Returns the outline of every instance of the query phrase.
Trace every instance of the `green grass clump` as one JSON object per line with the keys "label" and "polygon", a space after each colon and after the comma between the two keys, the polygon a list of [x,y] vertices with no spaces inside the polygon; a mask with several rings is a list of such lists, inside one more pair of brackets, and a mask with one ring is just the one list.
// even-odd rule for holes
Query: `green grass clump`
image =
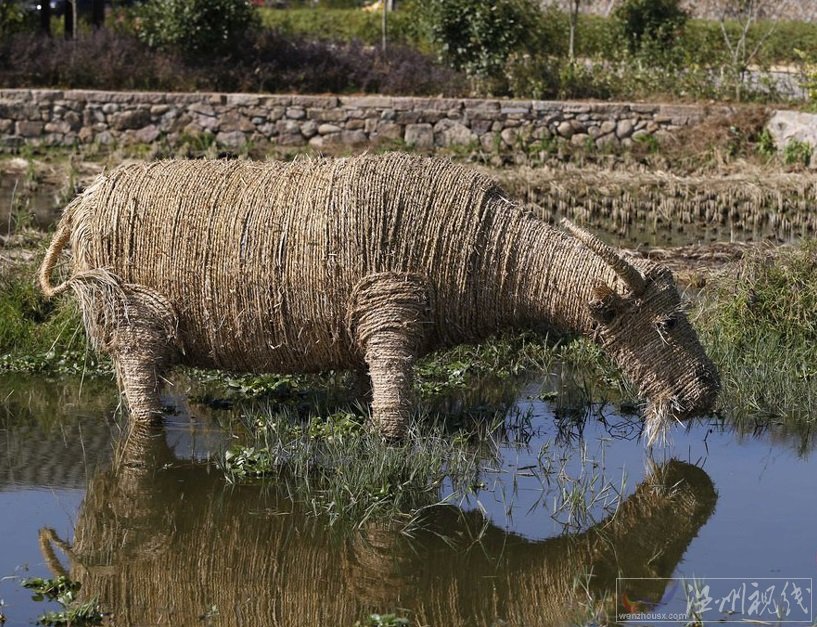
{"label": "green grass clump", "polygon": [[809,240],[797,248],[786,248],[754,254],[741,262],[736,274],[724,275],[710,283],[704,291],[699,304],[698,322],[703,342],[721,372],[722,386],[720,405],[724,414],[738,425],[751,429],[781,423],[803,437],[805,445],[817,413],[817,306],[817,241]]}
{"label": "green grass clump", "polygon": [[284,410],[245,416],[255,434],[255,442],[249,446],[237,446],[226,452],[222,467],[228,480],[238,482],[267,477],[279,484],[284,483],[295,501],[303,503],[314,515],[326,518],[330,524],[361,527],[370,521],[388,519],[409,530],[421,521],[424,510],[441,504],[440,487],[447,476],[461,493],[476,485],[480,461],[487,454],[484,447],[474,445],[470,436],[463,434],[453,437],[434,426],[413,427],[407,437],[399,444],[385,443],[378,433],[365,427],[366,417],[344,412],[324,418],[316,416],[302,422]]}
{"label": "green grass clump", "polygon": [[101,360],[88,347],[79,312],[73,299],[67,298],[47,301],[35,284],[35,269],[29,265],[6,271],[0,275],[0,372],[39,372],[53,374],[106,374],[110,372],[110,366],[107,361]]}

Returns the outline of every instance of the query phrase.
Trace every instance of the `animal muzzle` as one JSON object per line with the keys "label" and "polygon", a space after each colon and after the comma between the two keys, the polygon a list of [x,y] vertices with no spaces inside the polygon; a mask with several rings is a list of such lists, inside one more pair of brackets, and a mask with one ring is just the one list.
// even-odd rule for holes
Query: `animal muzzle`
{"label": "animal muzzle", "polygon": [[720,381],[714,366],[705,363],[685,383],[678,382],[671,394],[647,396],[650,400],[647,406],[644,436],[646,444],[652,446],[661,442],[667,442],[669,429],[673,423],[687,420],[696,416],[705,415],[713,409],[720,387]]}
{"label": "animal muzzle", "polygon": [[720,379],[714,364],[708,361],[697,366],[694,371],[694,375],[686,381],[680,381],[668,403],[671,415],[677,419],[684,420],[709,413],[714,407],[720,388]]}

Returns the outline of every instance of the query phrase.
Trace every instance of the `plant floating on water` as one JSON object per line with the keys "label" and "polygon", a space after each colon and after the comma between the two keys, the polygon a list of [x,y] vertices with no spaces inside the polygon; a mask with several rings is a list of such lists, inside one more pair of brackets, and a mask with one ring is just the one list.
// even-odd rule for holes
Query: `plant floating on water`
{"label": "plant floating on water", "polygon": [[104,616],[99,607],[97,600],[93,599],[83,604],[77,603],[77,593],[82,585],[78,582],[72,580],[65,576],[60,576],[54,579],[32,578],[23,579],[21,583],[24,587],[34,591],[32,598],[36,601],[56,601],[64,608],[60,611],[48,611],[38,618],[38,622],[43,625],[69,625],[78,626],[102,624]]}
{"label": "plant floating on water", "polygon": [[32,598],[36,601],[56,601],[65,606],[69,605],[76,600],[76,594],[79,590],[81,586],[79,582],[71,580],[65,576],[60,576],[54,579],[32,578],[27,578],[22,580],[23,587],[30,589],[34,591]]}
{"label": "plant floating on water", "polygon": [[269,451],[252,447],[234,446],[225,453],[224,465],[228,477],[231,481],[263,477],[274,473],[275,467],[272,456]]}
{"label": "plant floating on water", "polygon": [[99,608],[98,602],[94,599],[84,604],[78,605],[74,607],[55,612],[48,611],[38,619],[38,623],[49,626],[59,626],[64,625],[70,627],[78,627],[88,625],[98,625],[102,624],[104,616]]}

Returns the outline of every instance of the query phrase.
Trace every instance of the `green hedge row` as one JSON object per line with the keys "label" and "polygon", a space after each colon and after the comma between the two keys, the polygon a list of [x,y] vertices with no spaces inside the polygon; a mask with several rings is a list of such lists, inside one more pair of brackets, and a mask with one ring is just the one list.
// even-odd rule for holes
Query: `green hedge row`
{"label": "green hedge row", "polygon": [[[381,40],[381,13],[356,9],[262,9],[262,22],[267,27],[281,30],[287,33],[334,40],[358,40],[366,44],[377,45]],[[758,65],[795,64],[799,62],[795,48],[817,56],[817,24],[785,21],[773,23],[762,21],[753,24],[748,33],[747,46],[750,51],[762,40],[762,44],[755,60]],[[688,22],[678,43],[680,56],[687,62],[702,65],[714,65],[728,57],[728,52],[720,22],[694,19]],[[581,15],[577,31],[577,55],[585,57],[600,57],[606,59],[618,59],[622,52],[622,44],[611,19],[593,15]],[[409,5],[408,9],[396,11],[388,15],[388,33],[390,41],[408,44],[430,53],[432,47],[413,12],[417,10]],[[539,52],[561,56],[567,54],[569,23],[567,13],[548,8],[542,23],[543,32],[537,37],[544,49]],[[735,41],[743,26],[736,21],[727,21],[725,25],[730,41]]]}

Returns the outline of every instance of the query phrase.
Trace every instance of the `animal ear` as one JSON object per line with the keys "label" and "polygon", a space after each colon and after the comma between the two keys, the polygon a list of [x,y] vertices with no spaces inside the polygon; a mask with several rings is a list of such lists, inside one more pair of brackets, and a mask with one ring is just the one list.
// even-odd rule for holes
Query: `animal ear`
{"label": "animal ear", "polygon": [[593,298],[588,304],[589,313],[593,319],[603,324],[610,324],[615,318],[621,310],[622,299],[610,286],[605,283],[598,283],[593,289]]}

